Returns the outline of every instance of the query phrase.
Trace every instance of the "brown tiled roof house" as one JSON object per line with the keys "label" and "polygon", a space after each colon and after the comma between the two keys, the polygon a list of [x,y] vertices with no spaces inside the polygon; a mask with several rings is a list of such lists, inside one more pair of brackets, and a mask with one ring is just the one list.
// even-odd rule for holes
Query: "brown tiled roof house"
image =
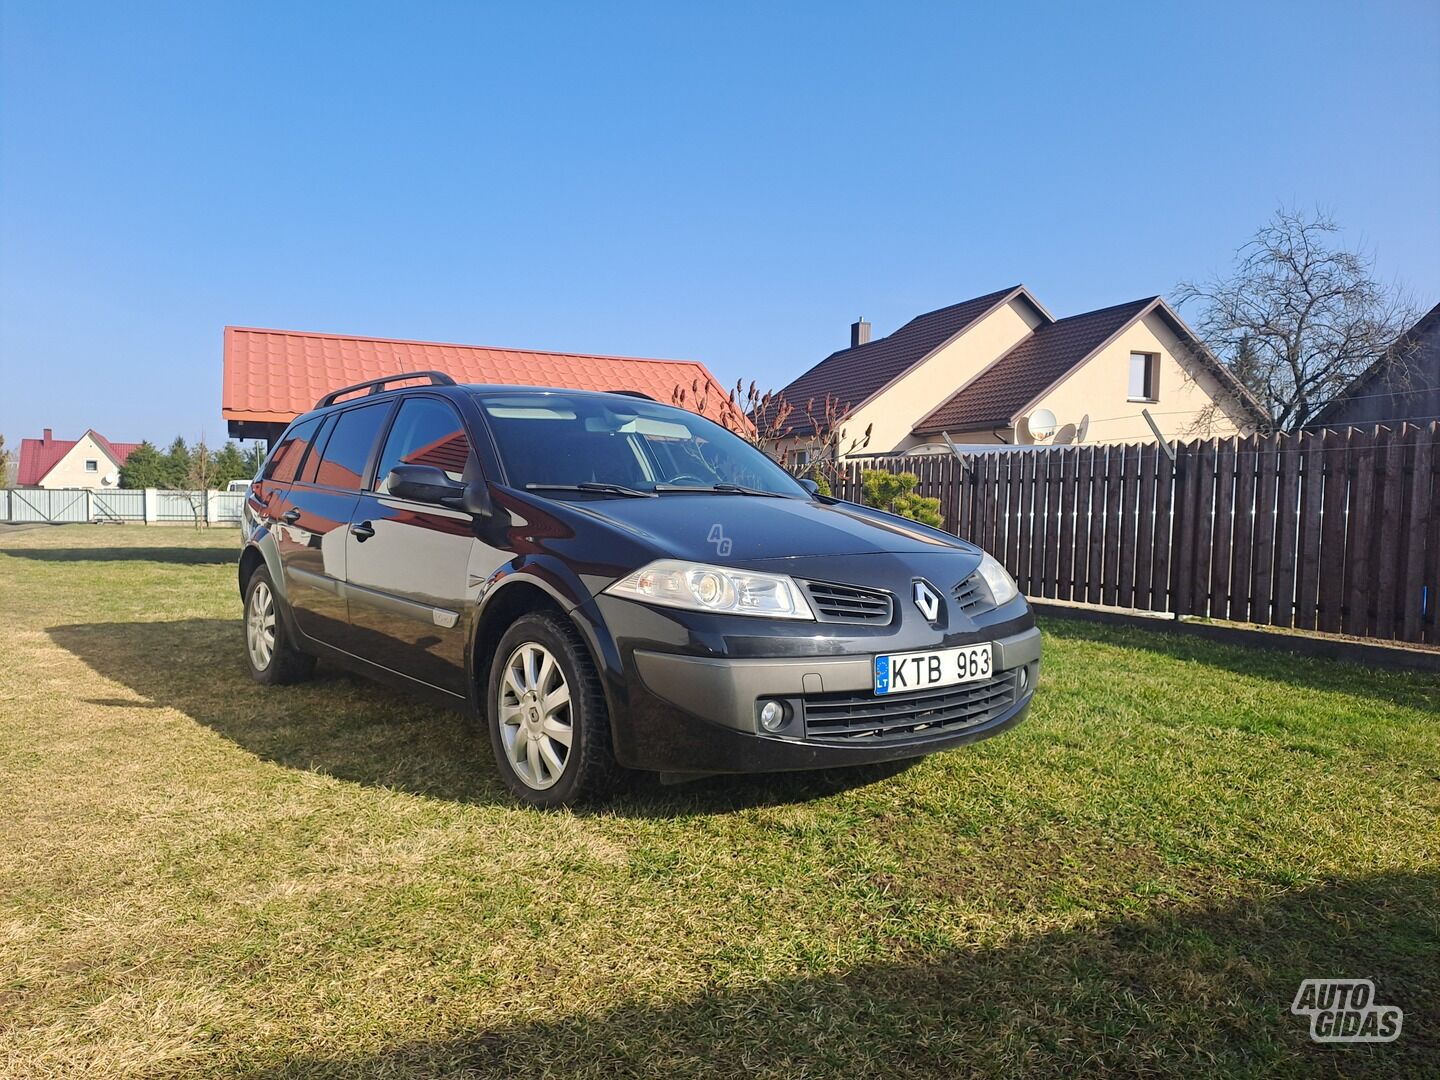
{"label": "brown tiled roof house", "polygon": [[1091,442],[1153,441],[1154,435],[1140,410],[1147,409],[1167,438],[1249,434],[1266,418],[1262,407],[1207,350],[1163,298],[1154,296],[1056,320],[1024,286],[1017,285],[917,316],[887,337],[867,341],[868,324],[853,325],[851,346],[831,354],[784,388],[781,395],[795,408],[784,428],[783,449],[799,462],[815,449],[815,434],[805,416],[809,402],[819,414],[827,395],[845,412],[845,444],[869,427],[871,440],[855,453],[870,454],[945,448],[945,437],[958,444],[1030,443],[1040,441],[1030,429],[1029,418],[1043,408],[1057,417],[1052,442],[1074,441],[1083,429]]}

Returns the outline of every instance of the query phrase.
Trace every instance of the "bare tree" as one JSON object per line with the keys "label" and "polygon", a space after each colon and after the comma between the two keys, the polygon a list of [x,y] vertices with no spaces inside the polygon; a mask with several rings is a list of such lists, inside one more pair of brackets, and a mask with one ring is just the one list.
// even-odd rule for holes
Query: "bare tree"
{"label": "bare tree", "polygon": [[1192,321],[1198,336],[1265,405],[1280,430],[1298,430],[1384,351],[1416,316],[1413,306],[1399,290],[1375,279],[1371,255],[1339,246],[1335,221],[1319,211],[1312,215],[1282,208],[1237,253],[1231,273],[1201,282],[1181,282],[1176,291],[1179,304],[1198,304],[1201,312]]}
{"label": "bare tree", "polygon": [[207,510],[210,490],[215,483],[217,476],[215,463],[202,434],[199,440],[192,450],[185,482],[188,490],[184,493],[191,507],[196,529],[209,526]]}
{"label": "bare tree", "polygon": [[818,404],[813,397],[807,401],[804,412],[810,435],[812,450],[810,469],[834,481],[838,475],[840,464],[843,458],[858,453],[868,447],[873,431],[873,422],[858,434],[852,434],[847,426],[852,410],[828,393]]}
{"label": "bare tree", "polygon": [[[719,409],[719,422],[783,465],[784,446],[792,439],[803,439],[812,456],[801,471],[808,473],[817,469],[832,479],[840,459],[863,449],[870,441],[873,424],[853,437],[845,426],[852,412],[829,393],[820,401],[812,397],[800,411],[780,392],[759,390],[754,380],[745,390],[743,380],[739,380]],[[709,384],[702,385],[697,378],[690,388],[676,387],[672,394],[672,404],[706,414],[710,403]]]}
{"label": "bare tree", "polygon": [[10,485],[9,466],[10,460],[10,453],[6,448],[3,434],[0,434],[0,489],[8,488]]}
{"label": "bare tree", "polygon": [[[731,431],[762,449],[769,428],[761,428],[759,416],[752,420],[753,410],[742,406],[743,379],[729,393],[724,402],[717,403],[717,408],[713,410],[716,420]],[[713,385],[709,381],[702,383],[697,377],[688,388],[676,385],[672,391],[671,404],[708,416],[712,415],[711,400]],[[749,398],[753,400],[757,395],[756,384],[752,382],[749,391]]]}

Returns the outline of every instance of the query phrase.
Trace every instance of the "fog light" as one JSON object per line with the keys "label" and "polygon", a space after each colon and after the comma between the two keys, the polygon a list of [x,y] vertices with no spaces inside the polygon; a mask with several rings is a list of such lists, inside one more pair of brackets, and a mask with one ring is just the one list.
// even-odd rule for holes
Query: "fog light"
{"label": "fog light", "polygon": [[783,727],[786,720],[786,710],[784,704],[778,701],[772,700],[767,702],[761,707],[759,716],[761,727],[768,731],[776,731]]}
{"label": "fog light", "polygon": [[1019,672],[1018,683],[1019,692],[1022,694],[1026,691],[1028,683],[1028,668],[1022,667]]}

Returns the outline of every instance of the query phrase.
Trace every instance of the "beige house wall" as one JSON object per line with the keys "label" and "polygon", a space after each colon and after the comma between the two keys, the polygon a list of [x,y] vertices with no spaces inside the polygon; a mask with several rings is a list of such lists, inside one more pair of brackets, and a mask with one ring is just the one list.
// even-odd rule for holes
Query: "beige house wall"
{"label": "beige house wall", "polygon": [[847,434],[858,435],[873,423],[872,436],[865,453],[882,453],[907,449],[920,441],[910,434],[913,425],[1020,341],[1043,320],[1029,305],[1018,297],[968,327],[957,338],[895,380],[854,413],[846,425]]}
{"label": "beige house wall", "polygon": [[[43,489],[65,488],[101,488],[103,478],[119,468],[114,461],[87,432],[38,484]],[[96,472],[88,472],[85,466],[87,460],[96,462]]]}
{"label": "beige house wall", "polygon": [[[1077,424],[1087,412],[1091,418],[1087,443],[1154,442],[1154,435],[1140,412],[1148,409],[1168,441],[1252,434],[1255,423],[1211,373],[1187,357],[1185,348],[1160,313],[1152,312],[1125,331],[1114,341],[1025,410],[1051,409],[1060,425]],[[1155,401],[1133,401],[1128,398],[1130,361],[1132,351],[1159,355],[1159,369]]]}

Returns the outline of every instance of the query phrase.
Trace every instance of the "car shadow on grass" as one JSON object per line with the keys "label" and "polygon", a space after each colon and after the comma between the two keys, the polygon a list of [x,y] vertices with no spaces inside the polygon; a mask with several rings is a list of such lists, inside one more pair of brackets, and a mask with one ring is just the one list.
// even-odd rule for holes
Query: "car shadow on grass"
{"label": "car shadow on grass", "polygon": [[[1432,1076],[1440,1058],[1440,933],[1433,908],[1440,873],[1394,872],[1371,877],[1333,880],[1273,896],[1108,918],[990,946],[935,951],[913,960],[860,966],[843,973],[708,990],[679,1001],[634,1000],[607,1010],[587,1010],[576,1001],[559,1016],[479,1028],[355,1055],[311,1053],[254,1064],[251,1077],[795,1076],[891,1077],[1026,1076]],[[1301,981],[1307,978],[1370,978],[1376,982],[1375,1002],[1404,1010],[1400,1037],[1390,1044],[1320,1045],[1310,1041],[1308,1019],[1288,1011]]]}
{"label": "car shadow on grass", "polygon": [[[517,805],[498,777],[487,738],[471,736],[459,713],[415,699],[322,662],[311,681],[288,687],[263,687],[252,681],[244,661],[242,623],[235,618],[77,624],[49,627],[50,639],[103,676],[127,686],[140,700],[97,696],[86,703],[102,708],[172,707],[263,760],[352,782],[460,802]],[[714,777],[669,787],[640,774],[627,792],[576,812],[646,817],[669,817],[806,801],[872,782],[899,770],[895,767],[756,776]]]}
{"label": "car shadow on grass", "polygon": [[203,565],[236,564],[238,557],[238,546],[213,548],[201,547],[87,547],[65,548],[0,548],[0,555],[43,562],[95,562],[118,561],[156,562],[189,565]]}

